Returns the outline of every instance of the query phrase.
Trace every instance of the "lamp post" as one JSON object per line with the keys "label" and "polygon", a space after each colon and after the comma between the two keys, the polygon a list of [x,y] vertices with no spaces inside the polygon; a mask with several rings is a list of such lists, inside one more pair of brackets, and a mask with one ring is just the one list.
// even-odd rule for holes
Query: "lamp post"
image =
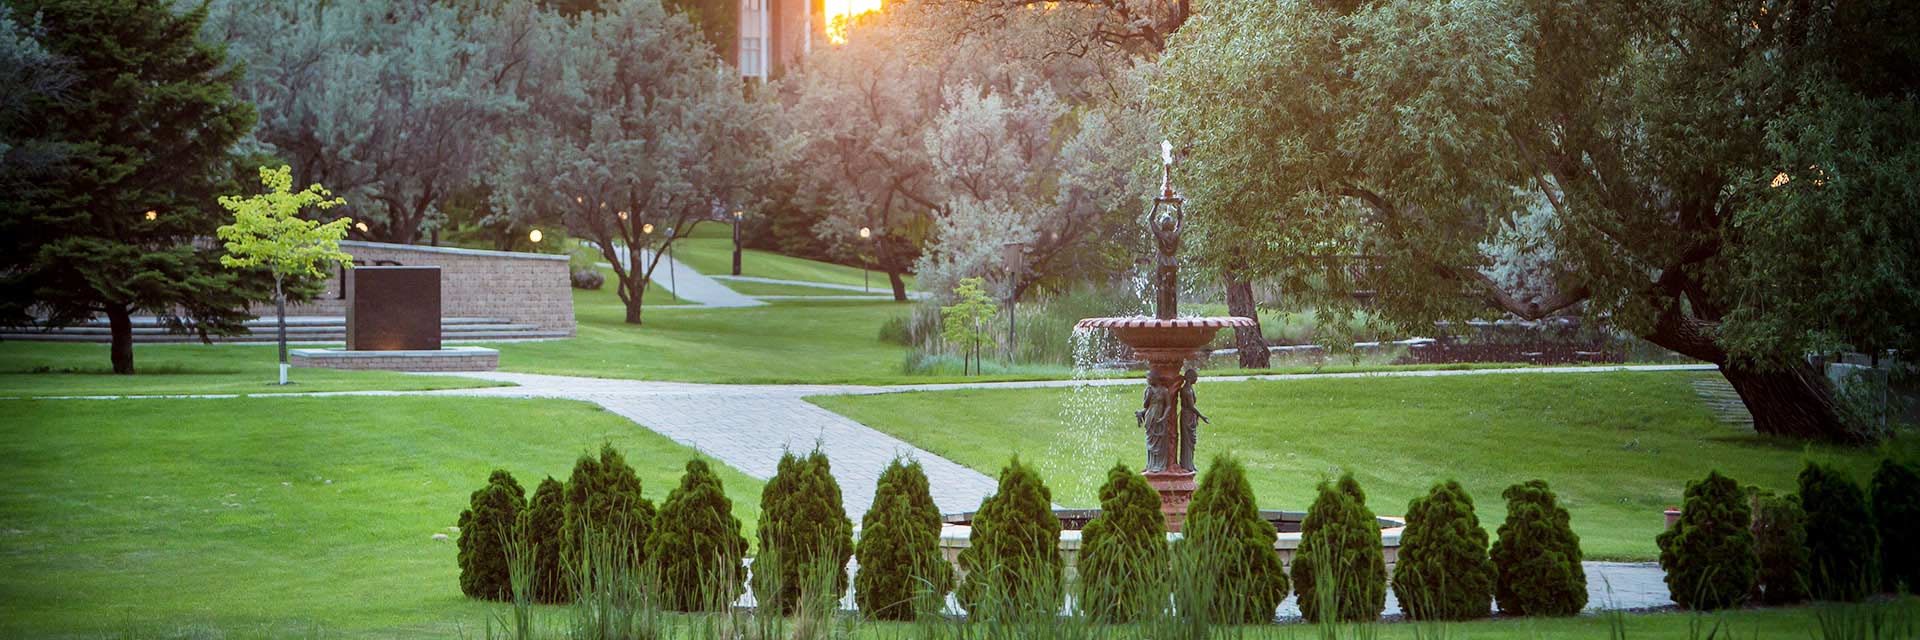
{"label": "lamp post", "polygon": [[740,210],[736,210],[732,212],[733,226],[732,232],[733,240],[732,275],[737,276],[742,275],[741,225],[744,212]]}
{"label": "lamp post", "polygon": [[679,299],[677,293],[677,278],[675,273],[674,262],[672,256],[672,243],[675,233],[675,228],[669,227],[666,231],[667,240],[665,245],[669,267],[670,279],[670,291],[676,303]]}
{"label": "lamp post", "polygon": [[[651,234],[654,228],[653,223],[643,223],[640,228],[642,233],[643,247],[639,252],[630,251],[630,255],[633,259],[633,274],[638,274],[640,271],[638,266],[644,258],[643,252],[649,250],[651,245]],[[641,284],[643,291],[646,284],[648,284],[650,279],[644,278]]]}
{"label": "lamp post", "polygon": [[[862,254],[863,278],[863,292],[870,293],[870,270],[869,268],[870,256]],[[871,229],[867,227],[860,227],[859,234],[865,245],[868,252],[871,253]]]}

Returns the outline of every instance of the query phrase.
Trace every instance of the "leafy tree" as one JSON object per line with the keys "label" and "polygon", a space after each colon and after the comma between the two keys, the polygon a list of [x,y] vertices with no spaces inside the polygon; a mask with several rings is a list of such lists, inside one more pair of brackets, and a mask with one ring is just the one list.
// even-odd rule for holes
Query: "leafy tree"
{"label": "leafy tree", "polygon": [[1867,496],[1860,486],[1841,472],[1829,466],[1808,462],[1798,476],[1799,493],[1806,518],[1810,595],[1817,600],[1858,601],[1872,594],[1880,584],[1879,575],[1880,540]]}
{"label": "leafy tree", "polygon": [[1885,458],[1875,473],[1872,488],[1873,512],[1878,528],[1882,553],[1881,557],[1882,587],[1885,591],[1911,593],[1920,590],[1920,536],[1913,531],[1914,523],[1920,523],[1920,470],[1914,466]]}
{"label": "leafy tree", "polygon": [[566,495],[563,483],[549,476],[538,485],[525,510],[521,512],[516,526],[518,534],[532,557],[533,574],[530,580],[530,598],[535,602],[551,604],[565,602],[571,595],[562,556],[565,522]]}
{"label": "leafy tree", "polygon": [[1174,550],[1178,573],[1189,573],[1209,582],[1185,593],[1176,592],[1176,608],[1199,615],[1202,610],[1214,621],[1231,624],[1269,622],[1289,591],[1289,579],[1274,545],[1278,530],[1261,516],[1239,460],[1223,455],[1215,458],[1191,499],[1181,541]]}
{"label": "leafy tree", "polygon": [[345,235],[351,219],[343,217],[325,224],[299,217],[299,213],[309,206],[324,210],[344,203],[340,198],[328,198],[330,193],[317,183],[299,192],[291,191],[292,179],[289,167],[283,165],[280,169],[260,168],[260,177],[269,192],[249,197],[221,196],[217,202],[234,214],[234,223],[216,228],[217,236],[225,242],[227,254],[219,260],[227,267],[267,267],[272,274],[277,312],[281,386],[287,384],[286,287],[289,278],[326,278],[330,272],[322,267],[335,263],[351,267],[351,256],[339,250],[338,243]]}
{"label": "leafy tree", "polygon": [[457,542],[461,589],[468,597],[493,600],[510,600],[512,595],[507,552],[517,522],[527,507],[523,489],[508,471],[495,469],[490,475],[487,485],[471,494],[469,509],[463,511],[458,519],[459,534]]}
{"label": "leafy tree", "polygon": [[1020,463],[1016,456],[1001,472],[996,493],[985,499],[975,517],[969,537],[969,546],[959,553],[958,563],[966,575],[957,593],[960,602],[975,619],[1017,619],[1033,616],[1051,616],[1058,610],[1064,594],[1063,561],[1058,548],[1061,524],[1052,512],[1051,493],[1035,472]]}
{"label": "leafy tree", "polygon": [[1754,547],[1758,571],[1755,587],[1755,601],[1772,606],[1797,603],[1807,599],[1810,582],[1806,516],[1796,496],[1760,495],[1754,521]]}
{"label": "leafy tree", "polygon": [[1709,610],[1738,606],[1746,600],[1754,586],[1758,570],[1751,527],[1751,510],[1746,493],[1731,479],[1714,471],[1703,480],[1688,483],[1680,516],[1674,527],[1660,534],[1656,540],[1661,550],[1660,561],[1669,591],[1676,603],[1688,609]]}
{"label": "leafy tree", "polygon": [[1318,495],[1303,521],[1301,542],[1291,567],[1291,577],[1303,617],[1316,622],[1326,616],[1345,623],[1377,620],[1384,607],[1386,575],[1378,521],[1365,504],[1365,493],[1348,472],[1336,484],[1323,481],[1318,485]]}
{"label": "leafy tree", "polygon": [[216,194],[232,192],[231,151],[255,120],[253,108],[233,94],[242,68],[228,62],[222,48],[197,39],[205,8],[176,13],[172,3],[156,0],[8,1],[9,15],[32,16],[24,38],[18,26],[6,29],[7,49],[36,65],[0,73],[26,85],[64,90],[7,97],[0,118],[0,147],[8,148],[0,194],[0,325],[60,327],[104,315],[111,329],[111,361],[115,373],[133,374],[132,315],[152,313],[173,330],[206,336],[242,333],[248,301],[261,298],[262,279],[221,269],[216,250],[195,245],[193,240],[212,236],[222,217],[212,205]]}
{"label": "leafy tree", "polygon": [[927,479],[918,462],[895,459],[883,471],[877,483],[873,507],[863,517],[855,556],[861,568],[854,578],[856,602],[865,615],[882,620],[909,620],[923,610],[938,610],[953,587],[952,568],[940,551],[941,516],[931,498]]}
{"label": "leafy tree", "polygon": [[[583,454],[576,462],[569,480],[565,485],[564,530],[562,537],[562,562],[565,567],[585,568],[588,550],[595,547],[588,538],[594,538],[620,554],[619,560],[631,570],[639,569],[646,559],[648,539],[655,526],[655,506],[642,496],[640,480],[621,454],[609,444],[603,444],[598,458]],[[591,576],[577,576],[582,583]]]}
{"label": "leafy tree", "polygon": [[1588,597],[1579,539],[1571,528],[1569,515],[1543,479],[1510,486],[1502,495],[1507,501],[1507,518],[1498,531],[1498,539],[1489,554],[1495,565],[1495,597],[1501,611],[1512,615],[1569,616],[1577,614],[1585,607]]}
{"label": "leafy tree", "polygon": [[1083,528],[1077,567],[1080,578],[1080,609],[1096,620],[1112,622],[1131,622],[1158,611],[1167,598],[1169,561],[1165,517],[1160,511],[1161,497],[1141,476],[1123,464],[1117,464],[1108,472],[1108,480],[1100,490],[1101,512]]}
{"label": "leafy tree", "polygon": [[661,599],[666,608],[677,611],[709,611],[726,609],[740,595],[747,570],[742,562],[746,554],[747,542],[740,532],[740,522],[731,512],[732,505],[718,478],[704,461],[696,458],[689,461],[679,486],[670,493],[661,506],[658,522],[647,540],[648,556],[657,568],[662,590]]}
{"label": "leafy tree", "polygon": [[[1171,136],[1192,146],[1186,166],[1198,241],[1241,240],[1239,260],[1273,271],[1294,300],[1331,309],[1356,309],[1355,291],[1376,291],[1369,304],[1406,327],[1500,311],[1530,319],[1576,308],[1678,353],[1714,363],[1745,400],[1761,433],[1852,442],[1870,437],[1840,423],[1828,382],[1801,357],[1808,351],[1914,349],[1920,291],[1909,265],[1920,259],[1920,219],[1908,214],[1920,188],[1910,177],[1920,155],[1920,95],[1911,90],[1919,23],[1902,2],[1814,3],[1672,0],[1633,5],[1537,0],[1483,3],[1314,1],[1220,3],[1191,18],[1170,41],[1154,96]],[[1484,249],[1510,220],[1537,206],[1550,210],[1551,290],[1537,295],[1507,289],[1483,268],[1493,261]]]}
{"label": "leafy tree", "polygon": [[992,340],[989,322],[997,310],[993,300],[983,289],[984,279],[974,277],[962,279],[954,290],[955,303],[941,307],[943,336],[948,343],[961,349],[963,360],[970,357],[974,363],[974,372],[978,374],[981,346]]}
{"label": "leafy tree", "polygon": [[752,585],[757,603],[790,614],[803,604],[803,597],[819,598],[831,605],[848,589],[847,560],[853,554],[852,524],[845,514],[840,488],[833,476],[827,456],[817,448],[803,458],[786,451],[779,462],[775,476],[763,487],[758,531],[759,543]]}
{"label": "leafy tree", "polygon": [[35,95],[64,100],[76,79],[69,60],[50,51],[41,43],[45,31],[36,15],[17,20],[10,5],[0,3],[0,186],[11,188],[45,171],[64,155],[66,143],[45,139],[37,126],[28,126],[34,113],[29,99]]}
{"label": "leafy tree", "polygon": [[1487,616],[1491,610],[1495,568],[1488,555],[1489,536],[1478,520],[1471,497],[1457,481],[1434,484],[1426,496],[1413,499],[1408,508],[1405,532],[1402,537],[1391,582],[1395,595],[1408,618],[1418,620],[1468,620]]}

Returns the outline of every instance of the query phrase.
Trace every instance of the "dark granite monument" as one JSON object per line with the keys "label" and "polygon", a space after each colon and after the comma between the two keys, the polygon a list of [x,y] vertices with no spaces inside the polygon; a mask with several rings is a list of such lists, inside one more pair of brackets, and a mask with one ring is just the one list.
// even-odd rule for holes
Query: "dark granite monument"
{"label": "dark granite monument", "polygon": [[351,351],[416,351],[441,349],[441,315],[440,268],[436,266],[371,266],[348,269],[344,286],[349,302],[347,313],[347,349]]}

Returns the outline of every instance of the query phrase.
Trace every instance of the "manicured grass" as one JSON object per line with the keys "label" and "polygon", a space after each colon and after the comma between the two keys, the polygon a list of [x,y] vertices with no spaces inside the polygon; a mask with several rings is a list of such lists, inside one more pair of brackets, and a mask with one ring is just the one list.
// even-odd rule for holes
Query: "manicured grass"
{"label": "manicured grass", "polygon": [[135,376],[112,375],[108,344],[29,342],[0,342],[0,397],[92,395],[261,394],[372,390],[421,390],[500,386],[500,383],[454,377],[409,375],[403,373],[300,368],[290,371],[291,386],[279,387],[277,354],[273,344],[139,344],[134,347]]}
{"label": "manicured grass", "polygon": [[[0,401],[0,460],[6,460],[7,480],[0,488],[0,596],[0,637],[43,637],[73,633],[117,635],[129,629],[157,635],[244,636],[451,637],[476,633],[490,608],[468,600],[458,591],[455,543],[430,539],[449,530],[492,468],[511,470],[530,495],[544,475],[566,478],[576,457],[609,441],[636,467],[648,499],[661,502],[694,452],[590,404],[564,401],[417,397],[411,398],[301,398]],[[715,465],[751,541],[761,484],[728,467]]]}
{"label": "manicured grass", "polygon": [[[605,284],[598,290],[572,289],[576,317],[580,314],[582,309],[612,309],[624,312],[624,306],[619,299],[618,282],[612,269],[608,267],[597,267],[605,279]],[[670,289],[664,286],[668,279],[668,271],[664,267],[658,270],[657,279],[648,282],[647,291],[643,301],[645,307],[686,305],[690,303],[676,299]]]}
{"label": "manicured grass", "polygon": [[[1547,479],[1568,509],[1589,559],[1652,560],[1657,554],[1654,538],[1663,528],[1662,508],[1679,504],[1684,485],[1716,468],[1746,484],[1791,492],[1804,459],[1830,462],[1857,473],[1863,482],[1877,456],[1873,451],[1810,446],[1743,433],[1714,421],[1687,383],[1698,373],[1630,373],[1476,375],[1421,378],[1320,379],[1201,384],[1200,407],[1213,421],[1200,430],[1201,473],[1212,455],[1233,452],[1243,460],[1262,507],[1303,511],[1313,498],[1315,483],[1350,468],[1369,493],[1369,506],[1380,514],[1400,514],[1436,481],[1458,478],[1473,495],[1483,525],[1492,533],[1504,518],[1503,488],[1533,478]],[[1053,491],[1054,502],[1066,506],[1097,506],[1097,487],[1116,460],[1138,469],[1144,445],[1132,412],[1140,407],[1141,386],[916,393],[813,398],[815,403],[983,472],[996,473],[1013,454],[1037,465]]]}
{"label": "manicured grass", "polygon": [[843,289],[748,281],[725,280],[721,281],[729,288],[744,295],[757,296],[771,295],[786,296],[855,296],[868,295],[878,297],[890,295],[890,291],[884,287],[877,288],[869,293],[858,289],[850,290]]}
{"label": "manicured grass", "polygon": [[[745,249],[743,254],[741,275],[776,279],[852,285],[862,285],[863,271],[860,267],[803,259],[755,249]],[[733,245],[729,237],[706,237],[709,225],[703,225],[697,235],[674,242],[673,257],[706,275],[729,275],[731,271]],[[877,291],[891,292],[886,274],[876,269],[870,272],[872,286]],[[907,287],[911,291],[914,283],[912,276],[905,276]],[[723,224],[711,228],[726,231]]]}

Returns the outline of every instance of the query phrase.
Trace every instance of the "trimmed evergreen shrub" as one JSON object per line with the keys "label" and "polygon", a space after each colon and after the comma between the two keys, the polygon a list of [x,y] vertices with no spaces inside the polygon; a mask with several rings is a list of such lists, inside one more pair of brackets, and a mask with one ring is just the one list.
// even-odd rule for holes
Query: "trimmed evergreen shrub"
{"label": "trimmed evergreen shrub", "polygon": [[[784,452],[774,477],[763,488],[758,534],[759,544],[752,574],[752,586],[758,605],[792,614],[804,592],[836,603],[847,587],[846,563],[853,551],[851,522],[845,515],[841,493],[825,454],[817,449],[803,457]],[[812,593],[825,587],[830,593]]]}
{"label": "trimmed evergreen shrub", "polygon": [[1495,566],[1488,556],[1489,536],[1478,520],[1471,497],[1456,480],[1433,485],[1428,495],[1411,500],[1392,579],[1392,586],[1404,614],[1413,620],[1468,620],[1487,616],[1491,612]]}
{"label": "trimmed evergreen shrub", "polygon": [[562,560],[562,535],[565,525],[565,486],[552,477],[546,477],[537,487],[525,510],[521,512],[517,525],[520,536],[532,556],[533,575],[530,579],[530,597],[534,602],[551,604],[568,601],[571,591]]}
{"label": "trimmed evergreen shrub", "polygon": [[1778,605],[1798,603],[1809,597],[1809,553],[1807,547],[1806,517],[1797,496],[1758,495],[1753,527],[1758,574],[1755,586],[1755,600],[1764,605]]}
{"label": "trimmed evergreen shrub", "polygon": [[919,463],[896,459],[880,474],[873,505],[863,517],[856,553],[860,568],[854,579],[856,603],[868,617],[885,620],[911,620],[922,610],[937,610],[953,587],[953,570],[939,548],[940,516],[931,498],[927,479]]}
{"label": "trimmed evergreen shrub", "polygon": [[1709,610],[1738,606],[1746,600],[1754,586],[1758,570],[1751,527],[1752,521],[1748,498],[1735,481],[1713,470],[1704,480],[1689,482],[1684,494],[1680,517],[1673,527],[1661,533],[1656,539],[1661,552],[1659,558],[1672,599],[1683,608]]}
{"label": "trimmed evergreen shrub", "polygon": [[510,473],[504,470],[493,470],[485,487],[471,493],[469,509],[463,511],[458,520],[458,563],[461,569],[459,581],[463,593],[469,597],[493,600],[511,600],[512,594],[506,550],[520,512],[526,508],[524,491]]}
{"label": "trimmed evergreen shrub", "polygon": [[1016,619],[1055,615],[1063,600],[1063,560],[1058,549],[1060,523],[1051,510],[1051,493],[1039,477],[1015,457],[1001,472],[996,493],[984,500],[974,519],[967,548],[959,553],[959,565],[967,573],[958,590],[959,600],[974,619]]}
{"label": "trimmed evergreen shrub", "polygon": [[[587,546],[584,536],[596,536],[603,540],[606,548],[625,550],[618,554],[626,568],[636,571],[644,564],[646,543],[654,524],[655,506],[641,495],[641,482],[621,454],[609,444],[603,444],[598,459],[584,454],[576,462],[569,480],[565,485],[564,528],[562,538],[562,563],[576,571],[584,569],[583,555]],[[576,576],[582,580],[591,576]]]}
{"label": "trimmed evergreen shrub", "polygon": [[1375,516],[1365,505],[1364,492],[1349,472],[1334,483],[1323,481],[1318,485],[1318,495],[1303,521],[1301,541],[1291,566],[1291,576],[1302,617],[1314,623],[1330,612],[1334,620],[1345,622],[1377,621],[1384,607],[1386,574],[1379,527]]}
{"label": "trimmed evergreen shrub", "polygon": [[1498,539],[1490,554],[1496,568],[1495,597],[1500,611],[1514,615],[1569,616],[1577,614],[1585,607],[1588,597],[1578,536],[1571,530],[1569,513],[1557,504],[1557,498],[1544,480],[1534,480],[1509,487],[1502,493],[1507,502],[1507,519],[1498,529]]}
{"label": "trimmed evergreen shrub", "polygon": [[1912,593],[1920,590],[1920,535],[1916,535],[1914,527],[1920,524],[1920,469],[1888,459],[1882,461],[1873,478],[1873,508],[1881,543],[1881,570],[1883,574],[1883,590]]}
{"label": "trimmed evergreen shrub", "polygon": [[662,606],[673,611],[716,611],[730,607],[742,592],[746,571],[742,561],[747,551],[747,541],[740,532],[741,523],[732,513],[732,505],[719,480],[704,460],[696,458],[689,461],[679,484],[662,503],[656,523],[647,541],[647,556],[657,571]]}
{"label": "trimmed evergreen shrub", "polygon": [[1269,622],[1289,591],[1289,581],[1282,560],[1274,548],[1277,532],[1273,525],[1260,516],[1253,493],[1240,463],[1230,456],[1216,456],[1191,499],[1182,538],[1173,552],[1181,566],[1176,573],[1211,582],[1176,591],[1176,606],[1183,611],[1202,612],[1213,621],[1228,624]]}
{"label": "trimmed evergreen shrub", "polygon": [[1131,622],[1149,614],[1164,603],[1168,595],[1166,575],[1169,565],[1164,516],[1160,511],[1161,497],[1142,477],[1123,464],[1116,464],[1109,472],[1107,481],[1100,490],[1101,512],[1083,530],[1077,565],[1081,587],[1080,609],[1092,619],[1107,622]]}
{"label": "trimmed evergreen shrub", "polygon": [[1866,495],[1858,484],[1831,467],[1809,462],[1798,476],[1799,492],[1807,519],[1810,595],[1818,600],[1858,601],[1873,593],[1878,586],[1879,537]]}

